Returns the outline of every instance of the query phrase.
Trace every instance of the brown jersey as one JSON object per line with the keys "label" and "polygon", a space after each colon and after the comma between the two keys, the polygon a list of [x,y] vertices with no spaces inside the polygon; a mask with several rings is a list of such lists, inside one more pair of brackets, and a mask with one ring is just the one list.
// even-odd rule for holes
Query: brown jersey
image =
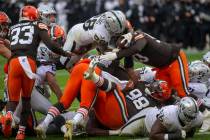
{"label": "brown jersey", "polygon": [[142,63],[155,67],[163,67],[168,65],[174,61],[175,60],[176,60],[179,54],[180,48],[175,45],[166,43],[159,40],[145,33],[142,32],[137,35],[136,35],[133,42],[131,43],[134,45],[132,45],[128,48],[120,50],[117,54],[117,58],[120,59],[124,57],[130,57],[134,56],[136,59]]}
{"label": "brown jersey", "polygon": [[36,22],[26,21],[22,21],[17,24],[11,27],[10,32],[11,49],[13,58],[14,57],[19,56],[29,56],[33,58],[34,59],[36,59],[37,51],[38,46],[41,40],[44,42],[49,49],[58,54],[66,56],[66,52],[61,49],[59,44],[56,43],[50,40],[50,38],[48,34],[48,29],[46,25],[40,22],[34,21]]}

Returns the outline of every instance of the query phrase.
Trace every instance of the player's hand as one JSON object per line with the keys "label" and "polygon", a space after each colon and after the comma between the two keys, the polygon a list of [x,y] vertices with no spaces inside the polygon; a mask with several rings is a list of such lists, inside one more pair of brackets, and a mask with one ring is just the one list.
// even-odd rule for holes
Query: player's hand
{"label": "player's hand", "polygon": [[91,79],[95,68],[97,65],[99,61],[99,57],[94,57],[91,61],[89,65],[88,70],[84,72],[83,77],[87,80]]}
{"label": "player's hand", "polygon": [[107,61],[112,61],[116,59],[117,59],[117,54],[114,52],[110,52],[104,55],[101,55],[99,56],[100,62]]}
{"label": "player's hand", "polygon": [[132,33],[129,32],[129,33],[123,35],[118,39],[117,43],[117,47],[122,48],[128,48],[130,45],[133,37]]}
{"label": "player's hand", "polygon": [[67,51],[65,51],[65,56],[68,57],[74,56],[75,54],[71,52]]}
{"label": "player's hand", "polygon": [[181,130],[181,136],[184,140],[186,137],[186,131],[185,130]]}

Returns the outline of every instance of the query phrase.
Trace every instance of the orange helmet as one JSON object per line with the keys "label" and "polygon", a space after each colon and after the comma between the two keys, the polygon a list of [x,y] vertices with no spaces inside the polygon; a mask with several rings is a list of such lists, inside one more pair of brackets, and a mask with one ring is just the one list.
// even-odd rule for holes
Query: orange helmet
{"label": "orange helmet", "polygon": [[20,11],[20,20],[19,18],[20,22],[22,20],[26,20],[33,21],[38,20],[39,14],[37,9],[33,6],[24,6]]}
{"label": "orange helmet", "polygon": [[10,18],[8,17],[6,13],[0,11],[0,37],[4,38],[4,36],[5,38],[8,33],[9,29],[9,25],[11,22]]}
{"label": "orange helmet", "polygon": [[172,90],[169,86],[167,82],[162,80],[157,80],[147,85],[148,89],[149,87],[149,91],[150,93],[149,94],[154,98],[160,101],[164,101],[170,98]]}
{"label": "orange helmet", "polygon": [[61,45],[63,46],[66,40],[66,37],[65,32],[61,26],[55,24],[53,25],[52,26],[50,30],[50,35],[51,39],[57,42]]}

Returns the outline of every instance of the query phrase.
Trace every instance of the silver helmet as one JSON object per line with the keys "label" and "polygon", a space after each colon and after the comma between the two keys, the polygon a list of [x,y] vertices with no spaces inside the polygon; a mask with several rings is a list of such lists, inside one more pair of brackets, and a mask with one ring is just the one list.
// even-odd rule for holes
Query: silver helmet
{"label": "silver helmet", "polygon": [[178,116],[181,120],[183,122],[189,122],[195,119],[197,116],[199,112],[199,109],[196,101],[191,97],[185,97],[181,99],[178,106]]}
{"label": "silver helmet", "polygon": [[56,21],[56,13],[55,9],[49,6],[45,5],[42,5],[38,7],[38,11],[40,16],[40,19],[41,21],[49,26],[53,23],[57,22]]}
{"label": "silver helmet", "polygon": [[193,79],[197,79],[195,78],[202,80],[200,79],[208,76],[209,76],[210,70],[210,69],[204,62],[197,60],[198,61],[193,61],[193,62],[189,64],[189,75],[191,80]]}
{"label": "silver helmet", "polygon": [[203,54],[203,59],[204,63],[206,63],[209,67],[210,65],[210,51],[208,52],[204,55]]}
{"label": "silver helmet", "polygon": [[117,35],[123,33],[124,29],[125,30],[127,22],[126,17],[124,13],[118,10],[111,10],[113,11],[109,11],[104,13],[105,17],[105,28],[110,32],[114,34],[112,35]]}

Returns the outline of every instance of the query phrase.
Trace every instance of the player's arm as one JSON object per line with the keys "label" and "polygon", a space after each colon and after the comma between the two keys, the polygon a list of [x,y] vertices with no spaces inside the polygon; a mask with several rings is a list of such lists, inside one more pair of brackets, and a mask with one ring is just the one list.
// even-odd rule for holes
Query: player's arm
{"label": "player's arm", "polygon": [[134,84],[138,82],[139,78],[139,77],[134,70],[134,63],[133,56],[128,56],[130,57],[125,57],[124,60],[124,67],[128,73],[128,74],[130,78],[134,83]]}
{"label": "player's arm", "polygon": [[[123,47],[123,44],[118,44],[119,49],[120,48],[121,48],[123,49],[120,49],[120,51],[116,53],[117,57],[117,59],[120,59],[124,57],[128,57],[133,55],[139,52],[146,46],[147,42],[145,38],[143,36],[142,38],[134,40],[134,41],[130,47],[124,48]],[[121,47],[119,45],[122,45]]]}
{"label": "player's arm", "polygon": [[183,130],[179,130],[174,132],[169,133],[167,130],[167,129],[162,123],[160,120],[161,119],[157,119],[153,125],[151,129],[150,136],[149,135],[150,139],[151,140],[179,140],[184,139],[182,138],[186,136],[186,133],[184,132],[181,131]]}
{"label": "player's arm", "polygon": [[1,41],[0,39],[0,55],[1,55],[6,58],[9,59],[11,56],[11,51],[10,51],[8,47],[7,49],[7,45],[10,45],[7,43],[4,42],[6,41]]}
{"label": "player's arm", "polygon": [[55,94],[58,100],[60,99],[62,95],[62,91],[59,86],[55,77],[55,75],[49,72],[46,73],[46,78],[48,82],[48,84],[52,90]]}
{"label": "player's arm", "polygon": [[39,35],[41,39],[48,48],[55,53],[63,56],[69,57],[70,55],[71,54],[67,52],[62,49],[60,45],[56,42],[52,41],[49,36],[47,31],[48,31],[47,27],[45,27],[47,26],[41,23],[40,22],[38,26],[39,30]]}
{"label": "player's arm", "polygon": [[125,47],[126,41],[122,41],[125,39],[122,37],[120,37],[117,42],[117,47],[121,49],[117,52],[114,52],[104,55],[101,56],[101,59],[109,60],[110,61],[118,59],[119,60],[125,57],[129,57],[139,52],[146,46],[147,42],[148,41],[144,38],[143,34],[139,34],[141,35],[134,37],[133,41],[132,41],[131,45],[128,46],[130,47]]}

